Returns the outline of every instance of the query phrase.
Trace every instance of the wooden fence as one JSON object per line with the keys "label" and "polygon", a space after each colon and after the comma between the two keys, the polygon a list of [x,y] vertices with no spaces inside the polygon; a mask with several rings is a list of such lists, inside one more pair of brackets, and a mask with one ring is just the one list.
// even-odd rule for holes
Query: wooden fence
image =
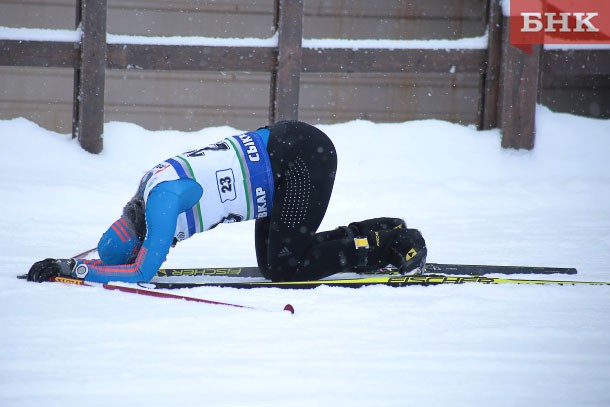
{"label": "wooden fence", "polygon": [[539,96],[541,74],[577,76],[582,75],[610,75],[610,52],[593,50],[545,51],[539,45],[530,56],[511,46],[508,40],[508,19],[502,16],[499,0],[485,1],[488,32],[488,45],[486,49],[370,49],[332,48],[314,49],[302,47],[303,19],[303,0],[275,0],[274,26],[278,36],[278,47],[264,47],[121,44],[106,42],[107,0],[76,0],[76,27],[81,26],[82,36],[79,42],[0,40],[0,66],[64,67],[74,69],[73,125],[72,132],[86,151],[99,154],[103,147],[105,70],[138,68],[148,70],[271,72],[269,120],[298,119],[300,79],[301,73],[364,73],[368,72],[385,73],[475,73],[480,75],[480,99],[478,127],[482,129],[501,128],[502,147],[533,149],[535,134],[535,109]]}

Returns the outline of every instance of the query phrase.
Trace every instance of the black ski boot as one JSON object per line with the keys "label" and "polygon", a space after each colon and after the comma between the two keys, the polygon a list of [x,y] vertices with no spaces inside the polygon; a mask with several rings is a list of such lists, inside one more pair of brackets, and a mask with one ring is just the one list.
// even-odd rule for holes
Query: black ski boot
{"label": "black ski boot", "polygon": [[346,238],[350,239],[357,238],[366,238],[368,234],[373,231],[378,231],[403,228],[406,229],[406,224],[404,220],[399,218],[381,217],[351,223],[347,226],[341,226],[329,231],[320,232],[315,235],[316,242],[319,243]]}
{"label": "black ski boot", "polygon": [[370,232],[375,231],[379,231],[395,229],[406,229],[406,222],[402,219],[398,218],[384,217],[374,218],[357,222],[352,222],[347,226],[353,231],[356,236],[367,236]]}
{"label": "black ski boot", "polygon": [[372,270],[381,268],[391,264],[398,268],[400,274],[420,274],[424,272],[425,268],[427,253],[426,243],[420,232],[416,229],[408,229],[401,228],[397,229],[393,229],[369,232],[367,236],[369,247],[367,257],[366,270]]}

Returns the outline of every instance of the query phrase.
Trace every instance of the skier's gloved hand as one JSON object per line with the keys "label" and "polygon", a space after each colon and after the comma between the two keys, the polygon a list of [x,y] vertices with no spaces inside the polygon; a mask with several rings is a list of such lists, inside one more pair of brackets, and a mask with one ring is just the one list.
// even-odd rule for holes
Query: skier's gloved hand
{"label": "skier's gloved hand", "polygon": [[386,230],[395,229],[406,229],[406,222],[402,219],[398,218],[384,217],[374,218],[365,220],[358,222],[352,222],[347,226],[354,232],[356,236],[367,236],[369,232]]}
{"label": "skier's gloved hand", "polygon": [[42,282],[47,281],[54,277],[61,276],[70,277],[76,262],[72,259],[57,259],[47,258],[47,259],[34,263],[28,273],[27,281]]}
{"label": "skier's gloved hand", "polygon": [[405,229],[401,228],[386,230],[369,232],[367,236],[370,247],[368,255],[368,267],[375,266],[380,267],[384,267],[391,264],[397,267],[400,273],[405,274],[412,272],[416,273],[420,273],[424,271],[426,261],[427,251],[425,240],[419,231],[415,229]]}

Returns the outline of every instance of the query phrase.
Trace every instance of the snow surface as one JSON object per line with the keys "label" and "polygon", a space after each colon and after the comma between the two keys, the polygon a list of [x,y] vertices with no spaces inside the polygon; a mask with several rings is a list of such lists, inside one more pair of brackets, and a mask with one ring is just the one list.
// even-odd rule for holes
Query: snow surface
{"label": "snow surface", "polygon": [[13,27],[0,26],[0,39],[7,40],[39,41],[75,42],[79,42],[83,31],[79,28],[74,30],[58,29],[43,29],[35,28]]}
{"label": "snow surface", "polygon": [[[341,48],[354,49],[486,49],[488,38],[486,34],[481,36],[455,39],[421,40],[369,39],[330,39],[326,38],[310,39],[303,39],[303,47],[315,49]],[[268,38],[235,38],[195,36],[139,36],[107,33],[107,42],[117,44],[173,45],[178,46],[222,46],[245,47],[278,47],[278,33]],[[80,27],[75,30],[53,29],[19,28],[0,26],[0,39],[15,40],[44,41],[79,42],[82,32]]]}
{"label": "snow surface", "polygon": [[194,46],[254,47],[278,47],[278,37],[277,33],[270,37],[266,38],[254,38],[250,37],[244,38],[232,38],[193,36],[141,36],[114,34],[107,34],[107,42],[117,44],[135,44],[158,45],[173,45],[177,46],[181,45]]}
{"label": "snow surface", "polygon": [[[205,288],[182,290],[181,294],[275,310],[291,302],[297,314],[251,310],[137,296],[88,287],[30,283],[14,278],[44,257],[67,257],[95,246],[101,233],[117,218],[144,171],[173,154],[204,145],[240,131],[227,127],[208,128],[195,132],[149,131],[130,123],[107,123],[101,155],[86,154],[70,136],[48,131],[23,118],[0,122],[0,192],[3,198],[0,219],[0,406],[9,406],[435,406],[610,406],[610,287],[598,286],[565,286],[477,285],[349,289],[324,287],[313,290],[252,289],[246,290]],[[422,231],[428,242],[430,261],[484,264],[578,267],[578,275],[551,278],[610,281],[610,122],[559,114],[539,106],[536,147],[533,151],[502,150],[498,130],[478,132],[472,128],[435,120],[382,125],[364,121],[318,126],[333,139],[338,151],[340,171],[322,230],[373,216],[400,216]],[[252,222],[222,226],[182,243],[168,255],[167,266],[234,266],[255,264]]]}
{"label": "snow surface", "polygon": [[[340,48],[357,50],[364,49],[486,49],[488,45],[488,32],[481,36],[452,39],[417,40],[375,39],[358,39],[304,38],[302,42],[303,48],[312,49],[329,49]],[[278,47],[278,37],[277,33],[267,38],[246,37],[246,38],[190,36],[139,36],[107,33],[107,44],[129,44],[191,46],[222,46],[245,47]],[[0,26],[0,39],[9,40],[38,41],[79,42],[82,34],[80,27],[74,30],[58,29],[44,29]],[[544,49],[557,49],[561,50],[578,49],[610,49],[610,44],[546,44]]]}

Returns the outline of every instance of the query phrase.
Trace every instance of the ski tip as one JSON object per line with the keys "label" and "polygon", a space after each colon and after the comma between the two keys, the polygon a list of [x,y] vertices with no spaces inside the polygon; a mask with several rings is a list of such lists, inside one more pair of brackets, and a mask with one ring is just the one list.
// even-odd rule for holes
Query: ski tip
{"label": "ski tip", "polygon": [[27,272],[26,274],[18,275],[17,277],[18,279],[22,279],[26,280],[28,276]]}
{"label": "ski tip", "polygon": [[292,314],[296,313],[295,312],[294,307],[290,304],[286,304],[284,308],[284,311],[287,311],[291,313]]}

